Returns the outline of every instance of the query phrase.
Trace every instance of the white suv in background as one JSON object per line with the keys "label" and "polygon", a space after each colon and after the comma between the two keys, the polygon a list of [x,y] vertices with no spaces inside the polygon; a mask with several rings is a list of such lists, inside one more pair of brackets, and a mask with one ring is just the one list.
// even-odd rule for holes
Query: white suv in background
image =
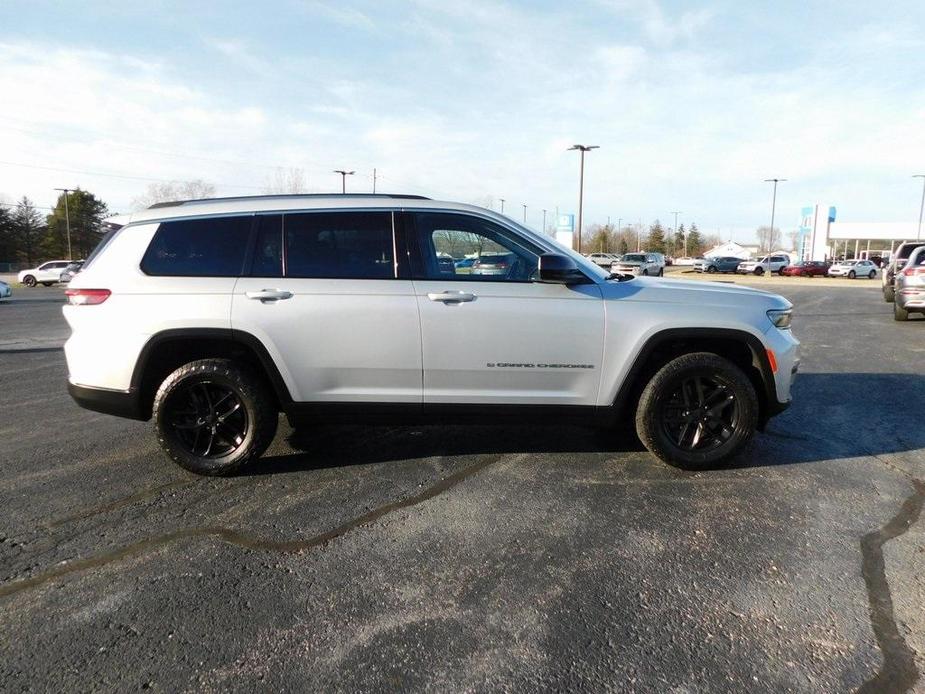
{"label": "white suv in background", "polygon": [[36,268],[24,270],[18,273],[18,281],[22,284],[28,287],[34,287],[40,283],[46,286],[50,286],[59,282],[62,273],[72,261],[66,260],[55,260],[43,263]]}
{"label": "white suv in background", "polygon": [[[65,316],[73,332],[65,346],[71,396],[88,409],[154,422],[155,434],[167,455],[183,467],[201,474],[226,474],[261,455],[275,435],[280,410],[292,423],[385,418],[398,421],[577,422],[611,426],[625,416],[634,418],[639,438],[654,455],[673,464],[696,468],[715,466],[739,452],[763,423],[788,405],[798,345],[789,328],[792,305],[780,296],[743,287],[613,276],[579,255],[501,215],[480,208],[410,196],[364,195],[304,195],[219,199],[160,204],[122,219],[122,228],[108,234],[66,291]],[[460,259],[485,259],[492,272],[474,273]]]}
{"label": "white suv in background", "polygon": [[735,273],[762,275],[766,272],[782,274],[783,269],[789,265],[791,261],[788,255],[784,254],[773,254],[775,255],[765,256],[755,261],[747,261],[740,263]]}

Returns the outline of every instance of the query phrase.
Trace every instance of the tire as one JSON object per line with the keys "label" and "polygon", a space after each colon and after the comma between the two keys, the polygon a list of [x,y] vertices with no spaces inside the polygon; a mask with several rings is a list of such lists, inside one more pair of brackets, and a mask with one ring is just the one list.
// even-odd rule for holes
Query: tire
{"label": "tire", "polygon": [[782,268],[779,268],[778,273],[779,276],[784,276],[784,267],[780,267]]}
{"label": "tire", "polygon": [[[754,387],[748,377],[732,362],[713,353],[697,352],[677,357],[659,369],[644,388],[638,404],[635,419],[637,435],[642,443],[651,453],[664,462],[683,469],[699,470],[721,465],[742,450],[752,438],[758,423],[759,406]],[[702,411],[698,400],[698,390],[708,406],[725,392],[729,400],[720,399],[691,430],[693,412]],[[680,427],[676,436],[674,427]],[[695,387],[698,380],[702,387]],[[692,443],[696,436],[700,441]]]}
{"label": "tire", "polygon": [[[278,411],[271,393],[264,380],[249,370],[228,359],[205,359],[186,364],[172,372],[161,384],[155,396],[153,410],[153,422],[158,442],[168,457],[183,468],[200,475],[215,476],[229,475],[260,456],[272,442],[278,425]],[[228,410],[223,403],[232,403]]]}
{"label": "tire", "polygon": [[764,270],[763,267],[759,266],[754,269],[754,273],[756,276],[760,276],[764,274]]}
{"label": "tire", "polygon": [[888,303],[893,303],[895,300],[895,291],[893,287],[888,285],[883,288],[883,293],[884,301]]}
{"label": "tire", "polygon": [[893,315],[895,321],[903,322],[908,320],[909,312],[899,306],[899,303],[894,301],[893,306]]}
{"label": "tire", "polygon": [[664,275],[664,268],[660,268],[657,276],[659,277],[663,277]]}
{"label": "tire", "polygon": [[37,283],[35,277],[31,275],[28,275],[23,278],[22,284],[27,287],[35,287]]}
{"label": "tire", "polygon": [[871,270],[871,271],[868,275],[868,279],[872,280],[875,279],[876,275],[876,271],[875,270]]}
{"label": "tire", "polygon": [[648,276],[648,274],[649,274],[647,269],[643,269],[642,273],[640,274],[643,276]]}
{"label": "tire", "polygon": [[850,270],[847,276],[850,279],[854,279],[856,278],[856,274],[854,270]]}
{"label": "tire", "polygon": [[716,267],[711,265],[707,268],[706,272],[710,274],[715,274],[717,271]]}

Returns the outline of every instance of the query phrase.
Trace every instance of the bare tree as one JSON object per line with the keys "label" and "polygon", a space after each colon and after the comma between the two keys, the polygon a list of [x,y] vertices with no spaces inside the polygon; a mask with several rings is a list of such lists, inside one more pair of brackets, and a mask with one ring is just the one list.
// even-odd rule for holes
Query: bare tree
{"label": "bare tree", "polygon": [[292,194],[307,193],[308,191],[304,169],[292,167],[287,169],[282,167],[278,167],[269,179],[264,189],[265,194]]}
{"label": "bare tree", "polygon": [[215,185],[200,179],[186,181],[173,181],[150,184],[143,195],[133,200],[131,205],[135,209],[143,209],[153,204],[161,202],[169,202],[185,200],[193,200],[214,197],[216,192]]}
{"label": "bare tree", "polygon": [[780,247],[782,240],[780,229],[776,227],[772,228],[768,226],[761,226],[755,231],[759,242],[759,253],[768,253]]}

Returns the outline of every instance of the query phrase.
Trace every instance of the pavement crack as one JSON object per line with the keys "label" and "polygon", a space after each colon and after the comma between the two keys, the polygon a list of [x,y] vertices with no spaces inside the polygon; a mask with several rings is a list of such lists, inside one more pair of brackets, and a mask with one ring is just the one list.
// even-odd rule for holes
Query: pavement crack
{"label": "pavement crack", "polygon": [[447,491],[504,457],[497,455],[480,461],[446,477],[417,494],[376,508],[323,533],[304,539],[277,541],[257,539],[234,529],[216,526],[185,528],[135,542],[117,549],[94,556],[72,561],[26,579],[10,582],[0,586],[0,597],[6,597],[44,584],[70,574],[95,568],[143,554],[180,540],[190,538],[213,538],[249,550],[267,551],[288,554],[302,551],[323,545],[359,527],[367,525],[395,511],[423,503]]}
{"label": "pavement crack", "polygon": [[67,516],[49,521],[45,525],[50,529],[112,511],[120,509],[151,497],[155,497],[165,491],[195,485],[199,480],[182,479],[169,482],[147,489],[138,492],[132,495]]}
{"label": "pavement crack", "polygon": [[886,571],[883,548],[886,543],[904,534],[920,517],[925,501],[925,482],[912,478],[913,493],[905,500],[900,509],[884,526],[863,536],[861,540],[862,562],[862,572],[868,596],[871,625],[883,658],[883,663],[879,671],[858,689],[858,694],[866,694],[884,691],[900,692],[909,690],[918,680],[919,672],[915,662],[914,653],[900,633],[895,617],[893,601]]}

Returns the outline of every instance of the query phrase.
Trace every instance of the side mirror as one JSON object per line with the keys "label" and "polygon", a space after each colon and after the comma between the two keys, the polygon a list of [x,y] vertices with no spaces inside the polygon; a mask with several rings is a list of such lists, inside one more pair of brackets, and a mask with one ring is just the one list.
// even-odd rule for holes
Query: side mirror
{"label": "side mirror", "polygon": [[540,256],[538,262],[538,282],[544,283],[569,284],[577,284],[586,282],[587,278],[572,258],[565,255],[549,253]]}

